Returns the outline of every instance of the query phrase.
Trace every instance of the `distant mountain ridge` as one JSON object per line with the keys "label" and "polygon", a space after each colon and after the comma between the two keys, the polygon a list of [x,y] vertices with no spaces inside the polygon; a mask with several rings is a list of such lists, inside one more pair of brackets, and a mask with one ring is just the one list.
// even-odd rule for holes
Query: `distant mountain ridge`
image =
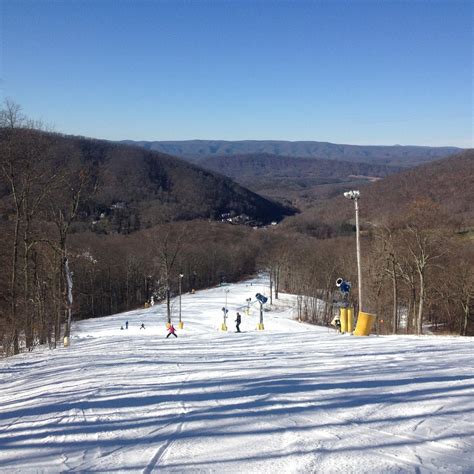
{"label": "distant mountain ridge", "polygon": [[335,144],[326,142],[308,141],[247,140],[241,141],[209,140],[167,141],[141,141],[123,140],[121,143],[141,146],[149,150],[157,151],[184,158],[188,160],[198,162],[202,159],[214,156],[245,155],[260,153],[290,157],[309,158],[320,158],[324,159],[383,164],[388,165],[409,167],[443,158],[463,150],[456,147],[401,146],[370,146]]}
{"label": "distant mountain ridge", "polygon": [[319,178],[342,178],[352,175],[374,176],[380,178],[396,173],[404,168],[373,163],[339,161],[324,159],[299,158],[280,155],[266,154],[259,154],[224,156],[213,156],[200,160],[199,165],[210,170],[240,181],[245,182],[249,179],[261,180],[270,177],[279,177],[291,179],[314,177]]}

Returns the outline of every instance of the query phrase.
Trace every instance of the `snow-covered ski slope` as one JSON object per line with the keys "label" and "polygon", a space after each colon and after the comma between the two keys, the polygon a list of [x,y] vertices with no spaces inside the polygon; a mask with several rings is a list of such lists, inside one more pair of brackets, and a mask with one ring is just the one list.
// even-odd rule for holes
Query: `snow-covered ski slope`
{"label": "snow-covered ski slope", "polygon": [[[234,332],[235,309],[258,292],[265,292],[262,279],[184,295],[182,304],[185,329],[165,340],[165,305],[75,324],[71,347],[51,351],[44,349],[0,361],[0,472],[122,472],[311,473],[474,472],[474,343],[473,338],[397,336],[359,338],[291,321],[293,297],[283,295],[274,311],[265,312],[265,331],[256,332],[257,310],[250,317],[242,313],[242,335]],[[230,311],[229,333],[218,332],[227,288]],[[127,319],[129,330],[119,330]],[[147,329],[138,329],[142,321]]]}

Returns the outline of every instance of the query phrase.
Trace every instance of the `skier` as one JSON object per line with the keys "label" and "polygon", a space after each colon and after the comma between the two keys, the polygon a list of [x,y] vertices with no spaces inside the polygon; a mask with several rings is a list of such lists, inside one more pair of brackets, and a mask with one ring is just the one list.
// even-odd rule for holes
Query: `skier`
{"label": "skier", "polygon": [[235,321],[236,323],[236,332],[238,332],[240,333],[241,316],[239,312],[237,312],[237,317]]}
{"label": "skier", "polygon": [[176,331],[173,325],[171,323],[168,329],[168,333],[166,337],[167,339],[172,333],[177,339],[178,335],[177,337]]}
{"label": "skier", "polygon": [[128,329],[128,321],[126,321],[125,325],[125,329]]}
{"label": "skier", "polygon": [[145,329],[145,326],[143,322],[140,327],[140,329]]}

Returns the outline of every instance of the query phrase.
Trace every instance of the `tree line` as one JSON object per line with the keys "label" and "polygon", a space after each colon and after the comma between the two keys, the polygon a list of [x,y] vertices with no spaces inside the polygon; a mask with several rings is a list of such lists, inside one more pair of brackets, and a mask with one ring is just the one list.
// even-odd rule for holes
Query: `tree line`
{"label": "tree line", "polygon": [[[451,218],[441,206],[425,198],[409,203],[396,214],[380,219],[365,220],[361,229],[363,286],[366,294],[366,311],[376,314],[376,332],[383,334],[422,334],[428,331],[449,334],[474,335],[474,249],[470,237],[458,232],[459,223]],[[325,238],[287,234],[287,241],[291,236],[292,245],[282,246],[282,240],[278,239],[271,245],[272,250],[268,256],[268,268],[286,291],[298,294],[297,307],[299,319],[317,324],[328,325],[341,304],[341,296],[334,285],[338,276],[352,282],[351,303],[358,311],[357,288],[357,278],[354,235]]]}

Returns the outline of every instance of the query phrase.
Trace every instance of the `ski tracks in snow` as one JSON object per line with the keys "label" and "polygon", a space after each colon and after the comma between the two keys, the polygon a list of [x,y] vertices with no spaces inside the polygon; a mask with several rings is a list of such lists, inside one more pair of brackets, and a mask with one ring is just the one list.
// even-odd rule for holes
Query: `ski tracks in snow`
{"label": "ski tracks in snow", "polygon": [[[394,468],[403,472],[428,473],[444,470],[449,473],[449,465],[456,465],[460,458],[466,454],[463,450],[446,442],[425,438],[414,434],[416,430],[426,419],[421,420],[413,429],[413,434],[395,433],[379,428],[364,426],[358,421],[349,422],[324,409],[322,415],[330,421],[338,420],[342,425],[345,423],[352,427],[351,432],[351,439],[366,446],[371,445],[371,440],[378,439],[386,441],[391,440],[390,446],[374,446],[370,454],[378,458],[377,467],[372,471],[368,460],[363,472],[380,472],[381,468],[380,457],[388,462],[385,469],[387,472]],[[331,455],[347,449],[347,441],[330,431],[325,434],[332,434],[338,437],[338,441],[323,442],[315,449],[314,458],[299,471],[302,472],[315,472],[319,471],[346,472],[347,465],[338,466],[336,458],[331,459]],[[418,453],[417,444],[423,447],[423,454]],[[300,419],[313,420],[308,417],[297,417]],[[440,407],[435,413],[440,412],[444,407]],[[443,459],[443,465],[439,464],[439,459]],[[353,458],[350,463],[356,463]]]}
{"label": "ski tracks in snow", "polygon": [[[185,423],[184,418],[187,412],[185,401],[179,401],[181,411],[178,415],[178,422],[176,427],[167,440],[160,446],[152,457],[143,471],[143,474],[151,474],[154,470],[158,468],[162,460],[166,455],[172,445],[179,437]],[[177,391],[177,395],[181,394],[185,385],[188,381],[192,373],[188,373],[181,388]],[[160,433],[169,426],[170,426],[174,423],[171,422],[158,430]],[[180,363],[177,364],[178,369],[182,368]]]}
{"label": "ski tracks in snow", "polygon": [[[146,468],[142,472],[144,474],[148,474],[152,473],[154,469],[157,469],[159,465],[161,460],[165,457],[166,453],[182,431],[184,421],[180,421],[177,426],[174,432],[170,436],[166,442],[160,446],[154,455],[149,462]],[[181,417],[185,416],[182,413]]]}
{"label": "ski tracks in snow", "polygon": [[[289,312],[275,306],[266,316],[266,331],[253,332],[256,315],[242,320],[247,334],[217,333],[216,329],[224,296],[223,288],[215,288],[182,297],[188,321],[177,344],[163,339],[164,306],[81,322],[74,327],[78,337],[68,349],[23,355],[4,362],[0,400],[0,471],[4,473],[41,472],[229,472],[276,472],[386,473],[472,472],[473,423],[473,339],[396,336],[361,338],[347,337],[289,320]],[[262,288],[243,283],[230,286],[229,304],[237,306]],[[119,329],[125,319],[130,321],[129,333]],[[147,333],[139,333],[138,326],[145,320]]]}

